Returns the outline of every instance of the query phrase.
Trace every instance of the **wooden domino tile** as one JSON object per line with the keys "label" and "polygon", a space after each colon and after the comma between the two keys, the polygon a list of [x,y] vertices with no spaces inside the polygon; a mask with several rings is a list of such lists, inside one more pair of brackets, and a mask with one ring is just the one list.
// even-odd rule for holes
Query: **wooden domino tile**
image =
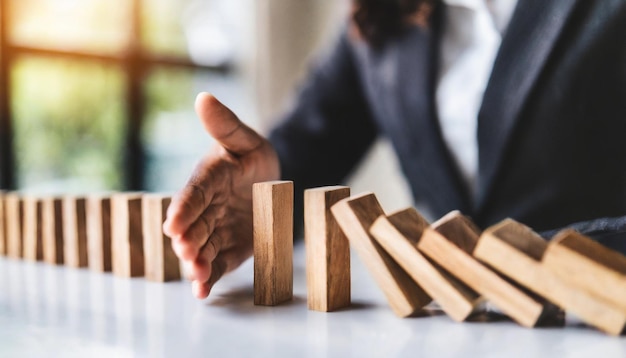
{"label": "wooden domino tile", "polygon": [[607,248],[601,244],[573,230],[564,230],[556,235],[550,242],[542,259],[543,264],[561,279],[578,288],[587,291],[626,312],[626,256]]}
{"label": "wooden domino tile", "polygon": [[526,327],[532,327],[539,323],[544,311],[544,305],[531,297],[521,289],[506,280],[472,257],[477,242],[480,234],[478,230],[470,220],[457,211],[453,211],[434,223],[424,231],[423,235],[418,244],[418,249],[423,252],[453,275],[461,280],[467,285],[483,296],[515,321]]}
{"label": "wooden domino tile", "polygon": [[380,216],[371,227],[370,232],[377,241],[413,279],[420,286],[433,298],[450,317],[456,321],[462,321],[466,319],[479,307],[482,300],[480,295],[446,272],[437,264],[427,258],[416,248],[423,232],[428,226],[428,222],[413,208],[408,208],[387,216]]}
{"label": "wooden domino tile", "polygon": [[273,306],[292,299],[293,295],[293,181],[272,181],[271,182],[255,183],[253,187],[254,267],[254,305],[260,305]]}
{"label": "wooden domino tile", "polygon": [[5,210],[7,242],[7,254],[9,258],[20,259],[23,255],[23,239],[22,235],[23,215],[23,201],[19,194],[13,192],[11,193],[7,193],[4,198],[5,202]]}
{"label": "wooden domino tile", "polygon": [[34,261],[43,261],[42,225],[42,201],[40,198],[32,196],[24,196],[23,201],[23,256],[25,260]]}
{"label": "wooden domino tile", "polygon": [[397,316],[404,317],[414,315],[432,300],[425,291],[419,286],[412,279],[383,249],[372,237],[369,232],[370,227],[378,217],[383,216],[384,212],[374,194],[370,193],[366,193],[341,200],[331,208],[332,213],[350,242],[386,297],[392,309]]}
{"label": "wooden domino tile", "polygon": [[332,186],[305,190],[304,196],[304,234],[306,258],[307,297],[308,309],[326,312],[337,310],[349,306],[351,302],[350,291],[351,287],[350,278],[350,254],[349,243],[330,210],[335,203],[350,196],[350,188],[343,186]]}
{"label": "wooden domino tile", "polygon": [[86,198],[86,217],[87,235],[88,265],[91,270],[98,272],[108,272],[112,271],[112,254],[111,231],[111,201],[110,196],[98,195],[93,195]]}
{"label": "wooden domino tile", "polygon": [[5,192],[0,191],[0,255],[4,256],[7,255],[7,245],[6,224],[6,220],[4,206],[5,206],[4,201]]}
{"label": "wooden domino tile", "polygon": [[62,197],[42,197],[42,231],[43,253],[43,258],[46,263],[59,265],[64,263],[64,247],[63,212]]}
{"label": "wooden domino tile", "polygon": [[178,259],[171,246],[171,239],[163,233],[162,227],[166,217],[166,212],[171,200],[169,196],[155,194],[143,195],[142,202],[142,217],[144,247],[145,269],[145,276],[147,280],[163,282],[177,280],[181,278],[180,264]]}
{"label": "wooden domino tile", "polygon": [[85,198],[71,195],[63,196],[62,203],[63,236],[64,246],[64,264],[70,267],[79,268],[88,267],[87,241],[86,218],[86,202]]}
{"label": "wooden domino tile", "polygon": [[575,314],[584,321],[610,334],[617,335],[623,332],[626,321],[626,313],[622,310],[609,304],[590,293],[566,282],[541,262],[548,245],[542,238],[526,226],[511,219],[507,219],[489,228],[482,234],[473,254],[500,272],[565,309]]}
{"label": "wooden domino tile", "polygon": [[141,200],[142,194],[138,193],[117,193],[111,197],[112,255],[112,271],[116,276],[125,277],[137,277],[144,276],[145,266],[142,227],[142,207]]}

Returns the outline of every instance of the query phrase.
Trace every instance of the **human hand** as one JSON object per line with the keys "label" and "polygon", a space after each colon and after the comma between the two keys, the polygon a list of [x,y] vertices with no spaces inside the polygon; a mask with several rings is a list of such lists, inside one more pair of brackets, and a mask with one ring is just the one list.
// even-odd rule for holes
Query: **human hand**
{"label": "human hand", "polygon": [[181,260],[192,282],[192,291],[197,298],[206,298],[215,282],[225,274],[236,268],[253,254],[252,207],[252,183],[279,179],[280,173],[278,157],[270,143],[264,138],[243,123],[225,106],[210,94],[200,93],[196,99],[195,110],[206,130],[217,142],[210,152],[202,158],[186,184],[172,199],[163,228],[164,232],[171,237],[174,251]]}

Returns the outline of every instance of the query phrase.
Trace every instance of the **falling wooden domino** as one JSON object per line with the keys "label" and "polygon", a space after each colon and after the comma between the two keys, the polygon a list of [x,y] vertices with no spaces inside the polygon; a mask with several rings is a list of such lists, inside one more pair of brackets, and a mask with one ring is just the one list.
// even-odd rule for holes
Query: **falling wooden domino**
{"label": "falling wooden domino", "polygon": [[5,201],[4,197],[6,192],[0,191],[0,255],[4,256],[7,255],[7,244],[6,225],[5,208],[4,210],[5,205]]}
{"label": "falling wooden domino", "polygon": [[489,228],[482,234],[474,251],[474,255],[500,272],[540,295],[545,297],[566,310],[575,314],[584,321],[610,334],[617,335],[623,332],[626,322],[626,312],[610,304],[588,292],[566,282],[541,262],[542,258],[546,252],[548,245],[540,236],[524,225],[511,219],[507,219]]}
{"label": "falling wooden domino", "polygon": [[23,256],[25,260],[34,261],[43,261],[42,217],[42,201],[40,198],[33,196],[25,196],[23,199]]}
{"label": "falling wooden domino", "polygon": [[272,181],[271,182],[255,183],[253,187],[254,277],[254,305],[262,305],[273,306],[292,299],[293,295],[293,181]]}
{"label": "falling wooden domino", "polygon": [[98,272],[110,272],[112,269],[112,254],[111,231],[111,201],[110,196],[102,195],[92,195],[86,198],[86,213],[88,260],[88,265],[91,270]]}
{"label": "falling wooden domino", "polygon": [[410,316],[421,310],[431,299],[422,288],[417,285],[412,279],[382,248],[369,234],[370,227],[378,217],[385,214],[374,194],[370,193],[365,193],[341,200],[331,208],[332,213],[350,242],[386,297],[392,309],[397,316],[402,317]]}
{"label": "falling wooden domino", "polygon": [[349,243],[330,210],[335,203],[350,196],[350,188],[343,186],[331,186],[305,190],[304,196],[304,220],[305,230],[304,237],[306,249],[306,268],[308,303],[308,309],[313,310],[327,312],[350,306],[350,256]]}
{"label": "falling wooden domino", "polygon": [[142,194],[138,193],[118,193],[111,196],[111,224],[112,230],[111,234],[112,248],[112,271],[116,276],[125,277],[135,277],[144,276],[144,265],[145,267],[142,227],[141,200]]}
{"label": "falling wooden domino", "polygon": [[23,255],[22,235],[23,215],[23,201],[19,194],[14,192],[6,194],[5,199],[5,210],[7,241],[7,254],[9,258],[20,259]]}
{"label": "falling wooden domino", "polygon": [[166,212],[171,200],[169,196],[155,194],[143,195],[142,202],[142,215],[145,267],[145,276],[147,280],[163,282],[181,279],[180,265],[179,261],[171,246],[171,239],[163,233],[162,226],[166,217]]}
{"label": "falling wooden domino", "polygon": [[57,264],[59,265],[64,263],[64,250],[63,209],[62,198],[58,197],[42,197],[42,232],[43,252],[44,262],[51,264]]}
{"label": "falling wooden domino", "polygon": [[457,211],[453,211],[434,223],[424,231],[423,235],[418,244],[418,249],[423,252],[453,275],[490,301],[507,315],[520,324],[527,327],[533,327],[540,321],[545,311],[549,312],[552,308],[535,299],[482,264],[472,256],[480,234],[478,230],[470,220]]}
{"label": "falling wooden domino", "polygon": [[482,300],[480,295],[446,272],[441,267],[424,256],[417,248],[417,244],[428,223],[413,207],[397,212],[387,217],[381,216],[375,221],[370,230],[371,233],[377,241],[413,279],[420,286],[433,298],[450,317],[456,321],[462,321],[468,318],[479,307]]}
{"label": "falling wooden domino", "polygon": [[573,230],[564,230],[556,235],[550,242],[541,262],[549,269],[563,280],[581,289],[588,291],[594,295],[612,304],[626,312],[626,256],[607,248],[601,244]]}

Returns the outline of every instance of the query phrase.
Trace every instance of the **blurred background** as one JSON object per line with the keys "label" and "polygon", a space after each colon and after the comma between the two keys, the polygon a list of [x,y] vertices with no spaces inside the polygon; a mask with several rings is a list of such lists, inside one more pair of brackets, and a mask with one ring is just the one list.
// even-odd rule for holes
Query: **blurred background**
{"label": "blurred background", "polygon": [[[195,164],[211,144],[193,112],[193,102],[198,91],[212,92],[252,127],[264,133],[272,127],[319,52],[336,36],[348,14],[349,0],[0,0],[0,188],[40,193],[86,192],[116,190],[175,191],[183,185]],[[412,204],[389,144],[380,140],[349,182],[355,192],[367,190],[378,194],[384,207],[391,210]]]}

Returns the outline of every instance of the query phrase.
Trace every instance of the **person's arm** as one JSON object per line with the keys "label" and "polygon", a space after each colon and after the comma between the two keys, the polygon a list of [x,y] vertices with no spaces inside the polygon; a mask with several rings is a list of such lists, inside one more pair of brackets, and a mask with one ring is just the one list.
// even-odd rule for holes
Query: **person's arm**
{"label": "person's arm", "polygon": [[299,91],[295,105],[287,114],[284,120],[271,132],[269,139],[278,153],[281,166],[281,175],[283,179],[294,181],[295,191],[295,225],[302,222],[303,190],[312,187],[340,184],[359,162],[377,136],[377,128],[370,112],[370,107],[366,98],[358,71],[358,64],[355,60],[351,41],[361,41],[350,39],[346,31],[338,40],[336,44],[313,71],[312,75]]}

